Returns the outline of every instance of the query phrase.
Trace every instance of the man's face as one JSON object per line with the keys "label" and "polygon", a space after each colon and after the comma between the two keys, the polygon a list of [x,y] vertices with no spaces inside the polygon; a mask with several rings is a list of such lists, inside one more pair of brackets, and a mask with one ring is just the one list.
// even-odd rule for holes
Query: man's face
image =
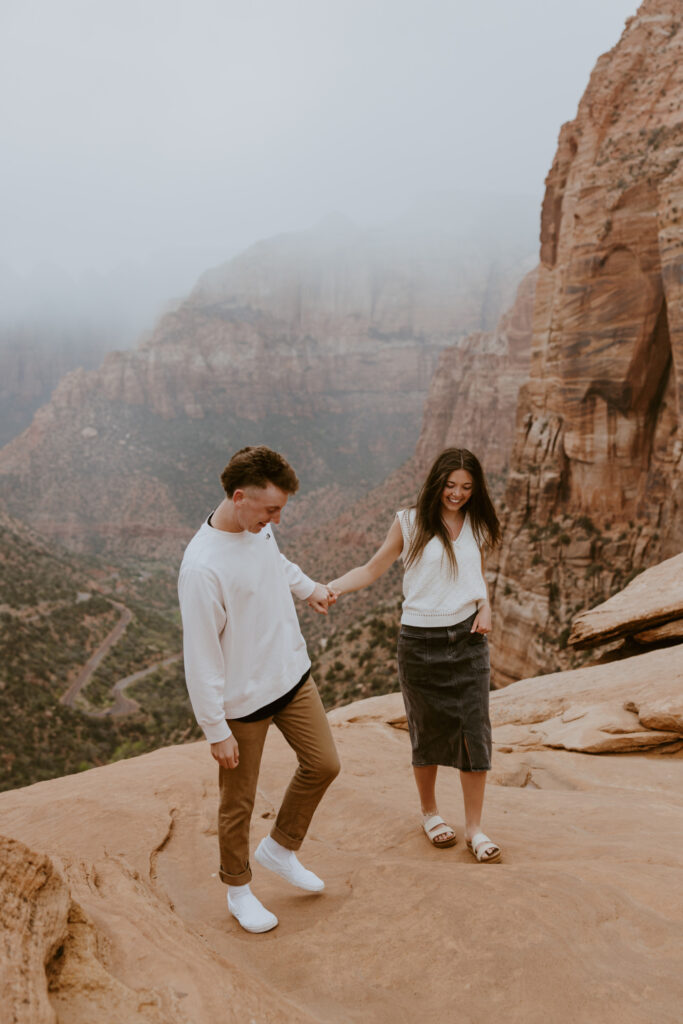
{"label": "man's face", "polygon": [[288,494],[272,483],[268,483],[266,487],[247,486],[235,490],[232,497],[238,522],[242,529],[254,533],[260,532],[262,528],[271,522],[279,523],[281,512],[288,499]]}

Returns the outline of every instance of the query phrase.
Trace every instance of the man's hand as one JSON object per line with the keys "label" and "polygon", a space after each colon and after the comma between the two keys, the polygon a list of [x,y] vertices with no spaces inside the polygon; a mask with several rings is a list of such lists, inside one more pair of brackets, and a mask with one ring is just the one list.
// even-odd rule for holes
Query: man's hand
{"label": "man's hand", "polygon": [[237,742],[234,735],[230,735],[227,739],[210,745],[212,757],[218,762],[221,767],[228,769],[233,769],[237,767],[239,763],[239,751]]}
{"label": "man's hand", "polygon": [[336,601],[336,594],[323,584],[316,583],[315,589],[307,600],[307,604],[317,612],[323,614],[327,614],[328,607]]}

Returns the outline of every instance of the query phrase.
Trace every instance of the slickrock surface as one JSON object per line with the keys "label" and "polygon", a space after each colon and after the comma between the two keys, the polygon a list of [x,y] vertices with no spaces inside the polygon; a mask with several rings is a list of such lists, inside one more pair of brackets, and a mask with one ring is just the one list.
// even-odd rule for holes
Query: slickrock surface
{"label": "slickrock surface", "polygon": [[17,841],[0,836],[0,966],[0,1004],[3,1008],[3,1020],[39,1024],[55,1020],[48,996],[44,965],[54,962],[66,939],[71,901],[67,885],[49,857],[36,853]]}
{"label": "slickrock surface", "polygon": [[680,646],[645,653],[628,659],[523,681],[513,687],[507,700],[501,691],[493,695],[492,715],[497,743],[518,748],[556,747],[590,753],[624,752],[661,747],[683,748],[683,659]]}
{"label": "slickrock surface", "polygon": [[[618,637],[636,634],[637,639],[643,643],[678,637],[683,629],[683,553],[644,571],[621,591],[600,605],[578,615],[573,622],[569,642],[577,647],[587,647]],[[683,648],[679,653],[683,659]]]}
{"label": "slickrock surface", "polygon": [[[19,889],[29,901],[3,915],[5,957],[14,968],[2,976],[2,1004],[19,1024],[93,1024],[94,1019],[125,1024],[211,1024],[215,1021],[411,1023],[440,1017],[475,1024],[497,1018],[527,1024],[614,1024],[678,1024],[683,990],[679,958],[683,895],[678,879],[683,862],[683,760],[673,744],[645,754],[639,750],[634,722],[657,738],[683,736],[680,665],[674,670],[669,651],[658,651],[615,665],[519,683],[493,695],[495,754],[486,803],[485,828],[505,849],[501,865],[478,865],[464,847],[458,773],[441,769],[440,812],[457,826],[458,844],[449,851],[433,849],[421,834],[400,694],[376,698],[330,713],[344,771],[321,805],[300,856],[328,883],[322,896],[301,893],[254,865],[254,890],[281,920],[275,932],[249,936],[226,914],[224,888],[216,877],[216,772],[204,743],[166,750],[0,796],[2,830],[18,842],[3,846],[2,896]],[[275,729],[267,742],[252,828],[254,844],[268,831],[293,765],[293,756]],[[632,753],[593,755],[548,747],[573,746],[571,728],[587,730],[572,714],[590,719],[592,733],[620,742],[627,735]],[[624,734],[623,701],[634,707]],[[24,936],[19,926],[31,919],[31,930]]]}
{"label": "slickrock surface", "polygon": [[506,495],[508,513],[495,593],[496,615],[494,630],[497,679],[503,683],[563,664],[557,653],[563,627],[577,611],[615,592],[626,570],[639,569],[677,553],[683,547],[682,466],[683,437],[683,161],[683,22],[679,0],[645,0],[612,51],[599,58],[574,120],[562,128],[556,157],[547,179],[541,226],[541,262],[536,289],[530,381],[520,393],[515,446]]}

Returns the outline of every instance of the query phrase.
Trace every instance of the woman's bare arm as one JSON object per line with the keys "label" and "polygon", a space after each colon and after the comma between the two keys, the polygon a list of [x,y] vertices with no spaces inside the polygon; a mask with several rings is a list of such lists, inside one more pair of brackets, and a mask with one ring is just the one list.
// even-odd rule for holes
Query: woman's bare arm
{"label": "woman's bare arm", "polygon": [[361,589],[368,586],[379,578],[393,563],[400,555],[403,549],[403,537],[398,518],[395,518],[382,545],[367,563],[351,570],[342,576],[327,584],[337,595]]}

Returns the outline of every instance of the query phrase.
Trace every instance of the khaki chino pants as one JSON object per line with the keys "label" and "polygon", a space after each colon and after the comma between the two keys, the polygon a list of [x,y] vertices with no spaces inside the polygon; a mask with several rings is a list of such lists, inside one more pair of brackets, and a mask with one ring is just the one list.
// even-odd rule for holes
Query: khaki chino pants
{"label": "khaki chino pants", "polygon": [[220,800],[218,818],[218,833],[220,852],[220,877],[226,884],[239,885],[247,884],[252,878],[249,860],[249,831],[263,749],[269,725],[273,722],[297,755],[298,766],[289,784],[271,833],[272,838],[287,849],[298,850],[305,836],[314,812],[326,790],[340,770],[339,760],[325,712],[315,683],[310,676],[287,706],[275,715],[256,722],[227,721],[239,745],[239,763],[236,769],[219,768]]}

